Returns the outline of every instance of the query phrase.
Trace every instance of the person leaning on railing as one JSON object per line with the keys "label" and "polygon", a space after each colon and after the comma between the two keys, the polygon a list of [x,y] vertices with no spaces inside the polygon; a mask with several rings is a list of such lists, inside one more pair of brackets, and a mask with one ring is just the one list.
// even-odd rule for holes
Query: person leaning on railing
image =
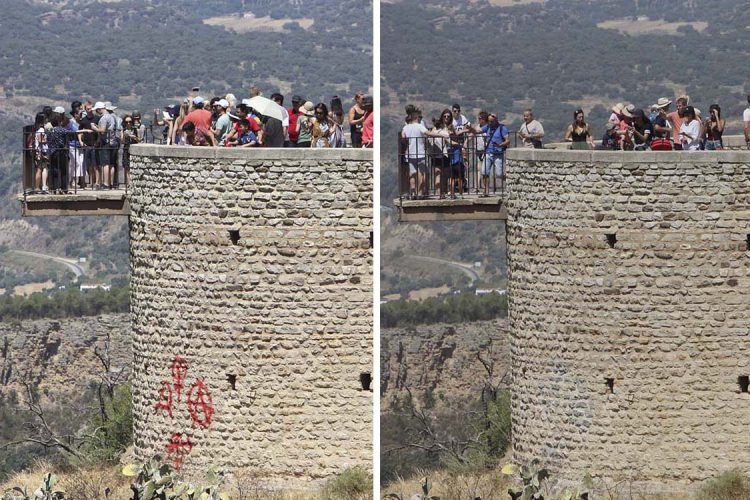
{"label": "person leaning on railing", "polygon": [[401,137],[406,143],[406,149],[405,158],[409,166],[410,199],[422,199],[427,197],[427,185],[426,181],[427,173],[426,148],[426,136],[433,136],[420,121],[421,121],[420,113],[413,109],[407,117],[407,122],[402,129],[401,133]]}
{"label": "person leaning on railing", "polygon": [[484,135],[485,147],[485,152],[483,166],[481,174],[484,198],[489,195],[489,190],[490,176],[494,173],[495,181],[500,180],[500,187],[501,193],[504,189],[504,153],[510,144],[510,137],[508,128],[500,122],[496,113],[487,113],[487,124],[472,129],[475,133]]}
{"label": "person leaning on railing", "polygon": [[53,113],[50,119],[52,130],[47,132],[47,142],[49,150],[50,162],[50,168],[52,179],[52,188],[56,194],[68,194],[68,154],[66,140],[68,132],[63,125],[63,116],[58,113]]}
{"label": "person leaning on railing", "polygon": [[35,118],[33,142],[32,140],[34,158],[35,174],[35,192],[44,193],[49,193],[48,181],[49,169],[49,151],[47,141],[47,132],[45,128],[46,116],[44,112],[38,112]]}

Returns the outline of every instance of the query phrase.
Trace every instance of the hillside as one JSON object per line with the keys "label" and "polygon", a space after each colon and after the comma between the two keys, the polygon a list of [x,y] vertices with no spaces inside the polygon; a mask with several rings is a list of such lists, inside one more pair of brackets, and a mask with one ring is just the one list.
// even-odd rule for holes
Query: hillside
{"label": "hillside", "polygon": [[750,23],[750,13],[743,4],[728,0],[679,0],[668,5],[654,0],[550,0],[542,2],[478,1],[456,3],[445,0],[429,0],[425,2],[398,1],[382,4],[381,82],[383,87],[382,134],[382,202],[389,202],[396,193],[395,158],[395,137],[402,123],[406,103],[415,103],[423,107],[426,121],[456,101],[462,105],[464,113],[474,121],[478,109],[496,110],[511,129],[517,130],[523,110],[531,106],[544,125],[549,140],[559,140],[576,107],[582,106],[597,135],[603,134],[603,125],[614,102],[624,101],[647,107],[661,96],[673,97],[686,92],[696,106],[705,111],[711,103],[718,102],[728,122],[728,133],[739,133],[741,116],[750,87],[750,69],[741,64],[750,50],[747,27]]}
{"label": "hillside", "polygon": [[[118,113],[140,109],[146,122],[151,120],[153,109],[177,103],[196,85],[204,96],[223,95],[231,91],[240,98],[248,96],[250,87],[256,85],[267,95],[280,90],[289,100],[294,93],[316,102],[329,102],[333,95],[341,96],[347,107],[356,89],[372,89],[372,11],[370,3],[326,0],[295,1],[199,0],[5,0],[0,25],[0,175],[0,224],[19,238],[4,237],[2,242],[12,249],[25,249],[59,256],[86,257],[95,272],[91,280],[126,279],[128,270],[127,225],[126,218],[36,218],[20,223],[20,208],[14,196],[20,191],[20,165],[21,129],[44,104],[69,106],[73,99],[109,100],[119,106]],[[9,261],[0,261],[0,271],[18,272]]]}
{"label": "hillside", "polygon": [[[389,207],[397,195],[396,138],[403,122],[405,104],[412,103],[421,107],[427,124],[445,108],[459,102],[465,115],[474,122],[479,109],[496,111],[511,130],[519,129],[522,111],[530,106],[543,124],[549,141],[560,140],[575,108],[583,107],[598,139],[613,103],[624,101],[647,107],[661,96],[689,95],[696,106],[705,111],[711,103],[718,102],[728,123],[726,133],[740,133],[740,117],[750,88],[750,68],[738,63],[747,57],[750,14],[743,4],[728,0],[682,0],[668,5],[654,0],[479,0],[463,2],[428,0],[424,2],[393,1],[381,4],[381,73],[382,95],[381,203]],[[441,267],[425,268],[404,257],[412,253],[463,261],[478,258],[496,269],[486,286],[504,288],[505,242],[503,225],[489,222],[410,224],[398,225],[386,212],[381,230],[382,265],[381,274],[383,295],[444,285],[453,289],[467,286],[460,277]]]}

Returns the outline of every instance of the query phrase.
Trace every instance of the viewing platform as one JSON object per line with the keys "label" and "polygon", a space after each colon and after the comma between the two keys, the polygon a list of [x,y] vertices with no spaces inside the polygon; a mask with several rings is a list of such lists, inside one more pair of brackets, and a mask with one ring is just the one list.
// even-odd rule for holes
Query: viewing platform
{"label": "viewing platform", "polygon": [[447,157],[449,150],[445,146],[443,152],[431,150],[429,144],[424,146],[426,167],[424,173],[426,195],[415,196],[415,176],[410,177],[410,168],[407,158],[407,146],[401,143],[399,151],[399,191],[402,195],[393,201],[401,222],[453,221],[464,220],[507,220],[508,214],[507,206],[510,188],[520,180],[512,177],[518,174],[517,163],[526,161],[557,162],[584,162],[595,168],[612,163],[636,165],[646,163],[654,164],[679,162],[701,164],[746,161],[748,154],[743,136],[724,136],[724,151],[622,151],[600,150],[570,150],[570,143],[546,143],[543,149],[509,148],[505,154],[505,177],[504,182],[492,175],[489,179],[489,196],[482,196],[481,173],[482,163],[475,147],[470,144],[462,148],[462,158],[465,163],[464,174],[464,194],[460,195],[456,186],[456,198],[450,197],[448,179],[450,168],[441,157]]}
{"label": "viewing platform", "polygon": [[443,199],[433,198],[417,200],[408,200],[403,198],[394,200],[394,204],[399,214],[399,221],[406,222],[445,221],[466,220],[507,220],[507,211],[501,195],[492,195],[485,197],[475,194],[465,194],[459,198],[453,199]]}
{"label": "viewing platform", "polygon": [[96,191],[92,190],[80,190],[66,194],[26,194],[22,193],[17,196],[18,201],[22,204],[22,213],[23,217],[42,216],[128,216],[130,211],[126,188],[118,189]]}

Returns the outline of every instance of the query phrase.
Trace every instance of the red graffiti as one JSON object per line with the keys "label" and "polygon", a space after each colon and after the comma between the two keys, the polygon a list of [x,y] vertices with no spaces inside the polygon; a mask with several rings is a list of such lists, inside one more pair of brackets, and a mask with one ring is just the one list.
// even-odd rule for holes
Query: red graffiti
{"label": "red graffiti", "polygon": [[[176,392],[176,403],[181,403],[181,397],[185,387],[188,373],[188,364],[184,357],[176,356],[173,360],[170,368],[172,381],[165,380],[160,382],[161,386],[158,392],[158,401],[154,404],[155,412],[165,412],[170,419],[174,419],[173,410],[175,402],[174,397]],[[206,384],[202,378],[197,378],[190,388],[187,395],[187,408],[191,418],[193,427],[198,427],[206,429],[211,425],[214,412],[211,394]],[[180,470],[184,462],[186,456],[190,454],[194,446],[189,436],[174,431],[166,445],[167,458],[174,463],[175,469]]]}
{"label": "red graffiti", "polygon": [[169,442],[166,446],[167,454],[167,458],[173,461],[176,470],[180,470],[183,464],[185,458],[192,451],[193,445],[188,435],[183,436],[181,433],[173,433]]}
{"label": "red graffiti", "polygon": [[182,389],[184,388],[184,381],[187,375],[188,367],[186,360],[180,356],[176,356],[173,361],[171,367],[171,372],[173,380],[173,386],[177,395],[177,401],[181,402]]}
{"label": "red graffiti", "polygon": [[203,380],[199,378],[191,387],[188,396],[187,403],[194,427],[208,428],[211,423],[214,411],[211,394]]}
{"label": "red graffiti", "polygon": [[159,400],[155,405],[155,412],[166,410],[166,411],[170,418],[173,418],[172,409],[173,401],[172,386],[166,381],[161,381],[162,386],[159,390]]}

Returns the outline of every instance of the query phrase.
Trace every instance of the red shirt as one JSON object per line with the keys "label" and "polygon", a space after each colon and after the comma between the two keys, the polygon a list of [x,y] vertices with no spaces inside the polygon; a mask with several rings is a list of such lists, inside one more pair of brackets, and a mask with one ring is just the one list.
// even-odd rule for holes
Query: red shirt
{"label": "red shirt", "polygon": [[289,140],[292,142],[296,142],[298,139],[299,133],[297,129],[297,120],[299,116],[298,109],[288,108],[289,122],[288,130]]}
{"label": "red shirt", "polygon": [[[247,120],[249,123],[249,130],[256,134],[262,129],[255,118],[249,117],[248,116]],[[242,135],[241,128],[239,122],[235,122],[233,126],[235,131],[237,132],[237,139]]]}
{"label": "red shirt", "polygon": [[[373,142],[374,130],[374,126],[373,122],[374,118],[374,112],[369,112],[365,118],[363,122],[362,135],[362,141],[363,145]],[[370,143],[369,147],[373,146]]]}
{"label": "red shirt", "polygon": [[202,128],[207,130],[211,130],[211,112],[207,110],[203,109],[196,109],[188,114],[185,118],[183,125],[186,123],[191,122],[195,125],[196,129]]}

